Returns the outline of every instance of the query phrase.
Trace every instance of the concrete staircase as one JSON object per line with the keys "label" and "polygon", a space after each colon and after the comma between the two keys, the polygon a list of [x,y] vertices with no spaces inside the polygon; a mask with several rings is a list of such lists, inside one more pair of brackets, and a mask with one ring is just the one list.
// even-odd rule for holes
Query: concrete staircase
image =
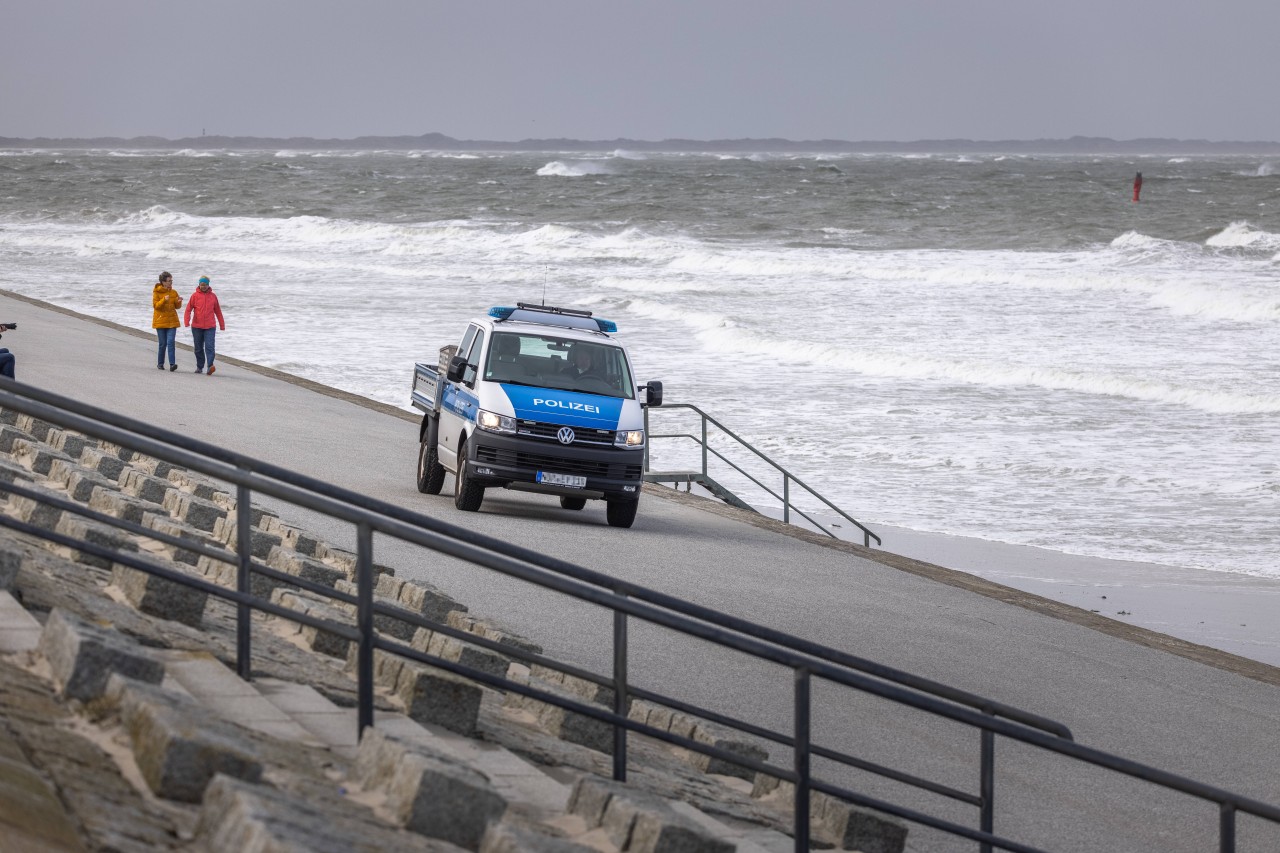
{"label": "concrete staircase", "polygon": [[[609,780],[611,739],[542,703],[493,691],[434,668],[379,653],[375,726],[358,739],[350,645],[336,634],[257,614],[253,620],[254,680],[244,682],[226,664],[235,658],[234,609],[223,600],[103,558],[0,528],[0,685],[21,684],[55,720],[23,714],[28,704],[0,692],[0,720],[18,749],[0,752],[0,789],[40,778],[46,807],[60,814],[37,822],[0,809],[0,833],[32,834],[34,849],[168,849],[745,851],[793,850],[786,798],[752,799],[751,790],[773,791],[736,765],[708,761],[647,738],[630,736],[629,784]],[[35,527],[77,537],[222,586],[234,585],[237,512],[234,493],[213,480],[10,412],[0,414],[0,510]],[[250,506],[254,561],[277,571],[353,595],[355,557],[259,508]],[[611,703],[611,698],[554,670],[530,669],[490,648],[396,620],[379,619],[379,629],[422,651],[589,701]],[[399,578],[391,567],[376,567],[378,599],[492,643],[540,652],[538,645],[478,615],[428,583]],[[820,845],[871,852],[903,850],[906,828],[896,821],[831,801],[812,816]],[[708,724],[636,701],[631,717],[763,760],[765,751]],[[354,624],[353,607],[257,574],[253,590],[283,606],[343,624]],[[7,483],[82,504],[138,526],[126,532],[10,492]],[[92,753],[98,793],[83,791],[63,752]],[[76,746],[55,747],[49,726],[76,736]]]}

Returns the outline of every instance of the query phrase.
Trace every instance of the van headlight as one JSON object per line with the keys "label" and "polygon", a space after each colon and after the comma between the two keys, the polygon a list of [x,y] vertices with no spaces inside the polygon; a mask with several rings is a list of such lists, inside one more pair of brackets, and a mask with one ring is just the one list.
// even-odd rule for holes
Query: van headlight
{"label": "van headlight", "polygon": [[516,420],[513,416],[501,415],[485,410],[479,410],[477,417],[477,426],[487,431],[505,434],[515,434],[517,430]]}
{"label": "van headlight", "polygon": [[615,446],[619,447],[628,448],[642,447],[644,444],[644,430],[623,430],[617,432],[615,438]]}

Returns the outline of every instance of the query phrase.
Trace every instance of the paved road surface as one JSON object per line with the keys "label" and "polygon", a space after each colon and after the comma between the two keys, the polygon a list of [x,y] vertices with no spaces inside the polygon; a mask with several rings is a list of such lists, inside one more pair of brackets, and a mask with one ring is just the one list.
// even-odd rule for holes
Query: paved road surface
{"label": "paved road surface", "polygon": [[[598,502],[579,513],[564,511],[553,498],[490,491],[480,514],[459,514],[449,496],[423,497],[413,484],[417,428],[412,416],[331,394],[222,358],[216,377],[196,375],[190,350],[180,352],[181,372],[154,369],[155,339],[0,294],[0,320],[21,323],[4,341],[19,355],[19,379],[398,504],[789,632],[1063,721],[1078,741],[1270,802],[1280,801],[1280,677],[1265,683],[860,557],[650,492],[632,530],[610,529]],[[1053,850],[1170,851],[1216,850],[1217,812],[1209,805],[1003,741],[999,742],[996,830]],[[500,620],[556,654],[606,670],[610,619],[561,598],[435,555],[425,555],[378,539],[376,559],[446,590],[478,614]],[[815,689],[815,741],[977,791],[978,736],[963,728],[819,684]],[[772,725],[790,724],[790,676],[691,641],[635,626],[631,670],[641,683]],[[976,810],[859,777],[838,777],[872,795],[896,797],[976,827]],[[1280,833],[1241,818],[1240,850],[1280,851]],[[910,850],[976,850],[974,845],[913,828]],[[351,542],[351,531],[286,507],[282,513],[335,542]],[[235,353],[234,328],[218,340],[224,353]],[[773,760],[790,761],[777,747]]]}

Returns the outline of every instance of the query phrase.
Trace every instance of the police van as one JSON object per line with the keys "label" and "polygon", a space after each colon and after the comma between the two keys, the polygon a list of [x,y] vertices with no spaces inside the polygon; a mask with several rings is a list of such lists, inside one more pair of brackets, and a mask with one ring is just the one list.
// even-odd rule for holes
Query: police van
{"label": "police van", "polygon": [[454,474],[454,503],[460,511],[479,510],[486,489],[499,487],[558,496],[562,508],[581,511],[587,500],[605,500],[607,521],[611,526],[627,528],[633,524],[640,496],[646,443],[643,408],[662,405],[662,382],[651,381],[639,386],[625,348],[612,337],[617,326],[586,311],[517,302],[517,307],[493,307],[487,315],[470,321],[458,345],[442,348],[438,365],[416,363],[411,401],[423,413],[417,471],[418,490],[429,495],[441,492],[446,472]]}

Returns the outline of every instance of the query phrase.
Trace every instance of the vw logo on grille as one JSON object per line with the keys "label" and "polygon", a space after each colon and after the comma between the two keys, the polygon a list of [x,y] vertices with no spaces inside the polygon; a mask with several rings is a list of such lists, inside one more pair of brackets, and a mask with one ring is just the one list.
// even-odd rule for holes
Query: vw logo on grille
{"label": "vw logo on grille", "polygon": [[563,427],[558,430],[557,437],[560,443],[567,445],[571,444],[575,439],[575,433],[570,427]]}

